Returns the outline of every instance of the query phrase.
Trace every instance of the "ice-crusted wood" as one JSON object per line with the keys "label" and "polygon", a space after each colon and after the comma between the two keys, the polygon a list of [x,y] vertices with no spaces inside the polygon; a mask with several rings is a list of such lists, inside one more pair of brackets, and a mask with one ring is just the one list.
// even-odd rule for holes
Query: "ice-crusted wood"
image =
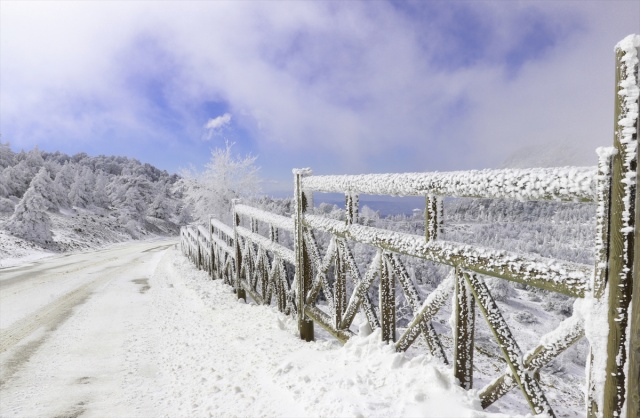
{"label": "ice-crusted wood", "polygon": [[413,342],[417,337],[420,332],[420,324],[425,321],[431,321],[440,309],[446,302],[454,288],[454,278],[453,274],[449,274],[436,288],[434,291],[429,294],[405,331],[397,342],[396,347],[396,351],[405,351]]}
{"label": "ice-crusted wood", "polygon": [[305,227],[303,221],[312,193],[307,194],[303,191],[302,182],[304,177],[311,175],[311,171],[309,168],[293,170],[294,178],[294,241],[296,277],[296,292],[295,303],[298,315],[298,327],[301,339],[306,341],[310,341],[314,339],[313,323],[306,315],[307,310],[305,308],[306,300],[306,296],[312,285],[312,271],[308,245],[305,241]]}
{"label": "ice-crusted wood", "polygon": [[237,228],[237,234],[241,237],[247,239],[268,251],[278,255],[287,262],[294,264],[296,260],[295,256],[295,252],[263,236],[253,232],[243,227],[239,226]]}
{"label": "ice-crusted wood", "polygon": [[250,218],[259,221],[266,223],[280,229],[292,232],[294,232],[294,221],[292,218],[276,214],[246,205],[238,204],[235,208],[236,213]]}
{"label": "ice-crusted wood", "polygon": [[496,198],[515,199],[524,201],[534,200],[583,201],[591,202],[595,200],[595,178],[597,169],[593,167],[555,167],[548,168],[488,170],[477,170],[453,172],[346,175],[322,176],[310,176],[303,179],[302,184],[303,189],[321,192],[405,196],[420,196],[433,195],[455,197]]}
{"label": "ice-crusted wood", "polygon": [[396,342],[396,321],[395,288],[395,278],[391,273],[388,265],[385,260],[384,252],[380,262],[379,299],[379,314],[381,326],[381,337],[384,342]]}
{"label": "ice-crusted wood", "polygon": [[442,202],[440,196],[429,195],[424,199],[426,200],[425,219],[425,232],[427,241],[438,239],[442,225]]}
{"label": "ice-crusted wood", "polygon": [[332,318],[335,329],[340,329],[342,324],[342,319],[346,306],[347,301],[346,288],[346,267],[344,262],[345,256],[345,252],[344,247],[346,246],[342,240],[339,240],[336,247],[337,255],[335,258],[334,271],[334,287],[332,308]]}
{"label": "ice-crusted wood", "polygon": [[524,365],[522,353],[499,309],[482,278],[473,273],[464,275],[465,280],[472,290],[474,297],[494,336],[503,353],[503,357],[507,362],[515,379],[531,409],[536,414],[546,413],[551,416],[555,416],[538,382],[526,369]]}
{"label": "ice-crusted wood", "polygon": [[341,328],[348,328],[352,322],[359,308],[361,307],[366,317],[371,329],[379,328],[380,324],[367,293],[374,280],[375,276],[379,271],[381,256],[381,252],[378,251],[369,266],[362,279],[354,275],[356,283],[354,290],[351,296],[343,317]]}
{"label": "ice-crusted wood", "polygon": [[220,232],[222,234],[228,239],[232,239],[234,234],[233,229],[233,228],[222,222],[214,218],[210,218],[210,224],[215,230]]}
{"label": "ice-crusted wood", "polygon": [[[391,253],[383,253],[383,258],[391,274],[398,279],[405,296],[406,301],[414,315],[418,313],[422,304],[418,294],[404,266],[395,254]],[[449,364],[444,351],[440,339],[437,334],[430,321],[423,320],[418,323],[420,331],[432,355],[440,360],[445,364]]]}
{"label": "ice-crusted wood", "polygon": [[310,317],[313,321],[321,326],[328,332],[341,342],[344,344],[354,335],[350,330],[346,329],[337,330],[332,326],[331,321],[331,317],[317,307],[308,305],[305,305],[305,314]]}
{"label": "ice-crusted wood", "polygon": [[[638,78],[638,61],[640,42],[640,35],[631,35],[616,45],[616,65],[614,146],[617,152],[613,157],[612,169],[610,239],[609,269],[607,279],[609,290],[609,337],[607,347],[606,378],[604,385],[604,401],[601,411],[607,416],[620,416],[627,401],[627,390],[639,387],[636,383],[629,384],[627,376],[628,369],[636,368],[629,361],[629,332],[628,327],[631,320],[630,313],[634,281],[638,283],[637,273],[634,269],[634,258],[639,256],[636,249],[637,228],[635,224],[636,216],[636,207],[639,117],[638,113],[640,90]],[[637,410],[636,399],[630,398],[627,410]]]}
{"label": "ice-crusted wood", "polygon": [[512,253],[507,251],[491,249],[444,241],[425,241],[424,237],[358,225],[346,225],[342,222],[315,215],[305,215],[304,222],[309,228],[318,229],[343,238],[374,246],[381,249],[458,267],[479,273],[518,282],[575,297],[584,297],[586,291],[590,286],[593,267],[585,265],[549,259],[533,255]]}
{"label": "ice-crusted wood", "polygon": [[[584,336],[584,319],[577,315],[573,316],[563,321],[557,328],[543,336],[539,345],[526,353],[524,356],[524,366],[528,373],[535,373],[578,341]],[[502,375],[495,379],[479,391],[478,395],[481,400],[481,406],[485,409],[518,385],[511,370],[509,369]]]}
{"label": "ice-crusted wood", "polygon": [[604,292],[607,279],[609,250],[609,229],[611,193],[611,184],[612,180],[611,171],[612,159],[615,152],[615,148],[598,148],[599,159],[597,185],[596,235],[595,249],[594,253],[596,261],[592,287],[592,292],[595,298],[600,298]]}
{"label": "ice-crusted wood", "polygon": [[454,375],[458,380],[461,387],[468,390],[472,388],[473,384],[473,362],[474,342],[475,320],[475,303],[472,292],[467,285],[464,275],[469,274],[460,269],[455,269],[455,274],[456,278],[455,282],[454,313],[455,324],[454,329]]}
{"label": "ice-crusted wood", "polygon": [[350,193],[345,193],[345,212],[346,210],[345,223],[350,224],[357,223],[358,219],[359,202],[359,198],[358,194]]}

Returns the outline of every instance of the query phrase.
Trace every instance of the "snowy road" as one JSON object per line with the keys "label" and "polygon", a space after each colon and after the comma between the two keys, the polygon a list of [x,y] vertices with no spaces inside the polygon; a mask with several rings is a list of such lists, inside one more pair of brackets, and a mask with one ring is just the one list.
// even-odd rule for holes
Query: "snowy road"
{"label": "snowy road", "polygon": [[118,245],[105,250],[57,257],[40,261],[32,265],[0,270],[0,414],[4,416],[19,415],[72,416],[92,409],[96,414],[109,413],[117,414],[117,402],[124,397],[118,391],[126,365],[126,342],[129,337],[144,331],[142,318],[149,315],[149,297],[145,295],[149,280],[164,250],[176,242],[149,242]]}
{"label": "snowy road", "polygon": [[229,286],[210,280],[204,272],[196,270],[175,248],[174,240],[124,244],[105,250],[44,260],[30,266],[0,270],[0,416],[70,416],[74,417],[135,416],[199,417],[204,416],[433,416],[468,417],[501,416],[482,412],[474,395],[458,388],[449,369],[424,356],[408,358],[379,341],[379,335],[356,336],[344,347],[321,335],[315,343],[304,343],[297,337],[295,322],[270,308],[237,301]]}

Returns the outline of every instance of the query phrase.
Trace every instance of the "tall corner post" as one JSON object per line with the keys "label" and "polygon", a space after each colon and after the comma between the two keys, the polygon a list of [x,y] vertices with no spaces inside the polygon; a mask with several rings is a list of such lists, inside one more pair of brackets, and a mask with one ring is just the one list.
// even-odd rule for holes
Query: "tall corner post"
{"label": "tall corner post", "polygon": [[312,275],[310,258],[304,238],[304,215],[310,202],[310,197],[303,191],[302,182],[303,177],[308,176],[312,174],[311,169],[294,169],[294,208],[295,212],[294,219],[295,235],[294,240],[296,260],[296,266],[297,288],[296,301],[298,316],[298,326],[301,339],[305,341],[314,341],[314,325],[312,320],[306,316],[305,311],[306,296],[311,287]]}
{"label": "tall corner post", "polygon": [[609,268],[607,273],[609,334],[607,344],[606,373],[602,413],[604,417],[620,417],[635,418],[640,416],[640,281],[638,275],[640,262],[637,245],[638,232],[638,198],[637,194],[638,178],[638,132],[640,128],[638,112],[640,86],[638,82],[638,62],[640,42],[640,35],[631,35],[616,45],[616,71],[614,125],[614,146],[617,152],[612,159],[611,211],[609,233]]}
{"label": "tall corner post", "polygon": [[237,228],[240,224],[240,218],[236,210],[236,205],[240,203],[240,199],[232,199],[232,206],[233,227],[234,237],[235,261],[235,282],[234,289],[237,295],[238,299],[244,299],[246,302],[246,294],[245,290],[242,285],[241,280],[242,254]]}

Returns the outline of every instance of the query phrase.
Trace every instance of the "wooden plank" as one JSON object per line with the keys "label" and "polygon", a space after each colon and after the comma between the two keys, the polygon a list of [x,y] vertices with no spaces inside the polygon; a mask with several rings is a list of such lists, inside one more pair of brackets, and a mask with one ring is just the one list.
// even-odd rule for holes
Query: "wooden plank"
{"label": "wooden plank", "polygon": [[341,330],[337,330],[332,327],[331,322],[331,317],[322,311],[318,308],[314,306],[306,305],[305,308],[305,314],[310,317],[313,321],[321,326],[328,332],[341,342],[344,344],[350,338],[354,335],[351,331],[347,329]]}
{"label": "wooden plank", "polygon": [[334,283],[333,312],[333,326],[337,329],[341,328],[343,314],[346,308],[347,301],[346,298],[346,267],[344,261],[344,252],[339,250],[346,245],[343,243],[338,243],[336,250],[337,251],[335,259],[334,274]]}
{"label": "wooden plank", "polygon": [[[303,179],[302,187],[306,190],[330,193],[346,193],[403,196],[423,196],[431,194],[440,196],[530,200],[578,201],[593,202],[595,197],[595,187],[594,180],[596,172],[595,167],[576,167],[569,171],[561,167],[551,167],[547,168],[476,170],[452,172],[409,173],[351,175],[311,176]],[[557,178],[562,178],[563,182],[556,182]]]}
{"label": "wooden plank", "polygon": [[[407,302],[414,315],[418,312],[421,305],[420,299],[416,290],[412,283],[408,274],[404,266],[400,261],[395,254],[389,253],[383,253],[383,257],[388,266],[390,271],[399,281]],[[419,324],[419,328],[431,353],[434,357],[439,358],[444,364],[448,364],[448,362],[439,338],[430,322],[423,319]]]}
{"label": "wooden plank", "polygon": [[491,296],[487,286],[481,278],[474,274],[465,274],[464,277],[471,289],[475,299],[503,353],[503,355],[511,370],[514,378],[519,386],[532,411],[536,414],[546,413],[554,417],[555,416],[539,384],[535,378],[526,371],[523,362],[522,353],[512,334],[497,305]]}
{"label": "wooden plank", "polygon": [[303,220],[307,209],[308,202],[306,193],[302,190],[302,177],[312,174],[309,169],[299,169],[294,171],[294,209],[295,213],[294,224],[294,235],[295,263],[297,283],[297,291],[296,302],[298,315],[298,327],[301,339],[308,341],[314,340],[314,335],[313,322],[305,316],[306,311],[305,306],[306,300],[306,296],[312,285],[312,269],[309,248],[305,239],[305,228]]}
{"label": "wooden plank", "polygon": [[[626,79],[628,70],[633,72],[637,85],[638,79],[638,70],[637,59],[634,68],[628,69],[624,59],[625,52],[617,47],[616,54],[615,115],[614,146],[617,151],[613,158],[612,170],[610,238],[609,270],[607,280],[609,292],[609,337],[607,343],[607,352],[603,408],[604,416],[620,416],[624,404],[627,399],[626,392],[628,385],[625,367],[629,356],[627,349],[628,340],[627,329],[630,320],[629,309],[631,304],[634,278],[637,274],[634,270],[634,258],[638,257],[635,247],[636,229],[634,223],[636,219],[635,209],[637,180],[637,149],[638,143],[637,130],[629,136],[624,125],[619,122],[630,117],[628,106],[622,91],[630,86],[621,86],[621,81]],[[637,114],[638,100],[636,96],[634,106]]]}
{"label": "wooden plank", "polygon": [[[572,316],[562,322],[558,328],[545,335],[542,339],[545,341],[526,353],[524,357],[524,367],[530,373],[535,373],[578,341],[584,336],[584,323],[583,319],[576,316]],[[495,379],[477,393],[481,400],[481,406],[485,409],[518,385],[510,369],[506,373]]]}
{"label": "wooden plank", "polygon": [[438,239],[438,237],[441,226],[442,219],[441,218],[439,208],[441,203],[440,198],[434,195],[427,195],[426,198],[425,220],[425,232],[427,241],[434,240]]}
{"label": "wooden plank", "polygon": [[513,281],[574,297],[584,297],[589,288],[593,272],[593,266],[579,264],[550,259],[528,254],[520,254],[499,250],[443,241],[425,241],[425,237],[354,224],[346,227],[342,222],[315,215],[307,215],[304,222],[307,226],[324,231],[342,238],[370,245],[384,250],[407,255],[462,268],[469,271]]}
{"label": "wooden plank", "polygon": [[466,284],[464,275],[469,274],[459,269],[455,269],[456,279],[453,317],[455,318],[454,335],[454,375],[458,380],[461,387],[467,390],[471,389],[473,385],[473,363],[474,341],[475,319],[475,303],[472,293]]}
{"label": "wooden plank", "polygon": [[431,321],[440,309],[446,302],[454,288],[454,276],[450,273],[425,300],[422,306],[396,344],[396,351],[404,351],[410,346],[417,336],[420,331],[419,324],[424,321]]}
{"label": "wooden plank", "polygon": [[357,223],[358,218],[358,214],[359,198],[358,194],[355,194],[347,192],[345,195],[345,210],[346,214],[345,219],[346,224],[351,225],[349,224]]}
{"label": "wooden plank", "polygon": [[[607,280],[608,270],[609,246],[609,228],[611,204],[612,160],[612,153],[602,150],[599,155],[597,187],[596,233],[596,257],[592,288],[593,296],[597,299],[601,298],[604,292]],[[616,150],[611,148],[612,151]]]}
{"label": "wooden plank", "polygon": [[[362,280],[357,281],[356,285],[344,314],[342,323],[340,328],[348,328],[352,322],[359,308],[364,303],[366,305],[368,301],[367,294],[368,290],[374,279],[375,275],[379,268],[381,253],[378,251],[368,267],[364,277]],[[373,312],[370,306],[369,308]]]}
{"label": "wooden plank", "polygon": [[379,303],[381,326],[381,337],[383,341],[390,342],[396,342],[396,324],[395,287],[395,281],[393,276],[391,275],[383,253],[380,265]]}

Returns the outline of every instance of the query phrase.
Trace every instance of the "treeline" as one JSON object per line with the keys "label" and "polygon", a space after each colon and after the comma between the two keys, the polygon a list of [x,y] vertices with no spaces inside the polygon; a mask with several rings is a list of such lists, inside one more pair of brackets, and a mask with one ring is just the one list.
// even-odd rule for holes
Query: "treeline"
{"label": "treeline", "polygon": [[144,224],[146,218],[150,217],[178,223],[188,220],[188,211],[184,210],[178,176],[131,158],[114,156],[102,156],[92,157],[82,152],[72,156],[59,152],[48,153],[35,148],[29,151],[13,152],[9,144],[0,142],[0,213],[10,216],[4,224],[4,229],[16,236],[45,245],[52,240],[50,213],[80,208],[95,212],[106,211],[115,213],[120,224],[132,230]]}

